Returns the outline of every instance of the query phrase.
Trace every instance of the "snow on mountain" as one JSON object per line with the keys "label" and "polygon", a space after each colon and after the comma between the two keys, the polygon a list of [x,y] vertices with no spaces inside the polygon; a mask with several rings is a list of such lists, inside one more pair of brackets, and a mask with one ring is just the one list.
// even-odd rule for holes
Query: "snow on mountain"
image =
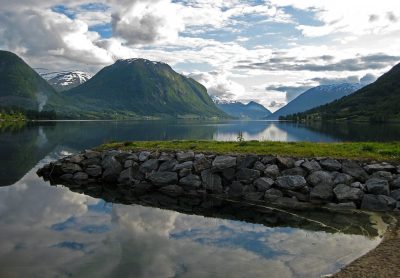
{"label": "snow on mountain", "polygon": [[57,91],[65,91],[78,86],[84,83],[89,80],[92,76],[86,72],[80,71],[69,71],[53,72],[46,69],[40,68],[36,70],[43,78],[47,80],[49,84],[53,86]]}

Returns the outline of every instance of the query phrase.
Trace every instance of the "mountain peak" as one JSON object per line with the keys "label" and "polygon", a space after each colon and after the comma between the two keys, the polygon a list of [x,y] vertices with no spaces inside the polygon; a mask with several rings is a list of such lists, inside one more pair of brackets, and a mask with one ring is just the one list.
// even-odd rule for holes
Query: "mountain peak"
{"label": "mountain peak", "polygon": [[141,63],[145,64],[162,65],[168,65],[162,62],[156,61],[152,61],[147,59],[141,58],[130,58],[128,59],[118,59],[115,63],[114,65],[129,64]]}

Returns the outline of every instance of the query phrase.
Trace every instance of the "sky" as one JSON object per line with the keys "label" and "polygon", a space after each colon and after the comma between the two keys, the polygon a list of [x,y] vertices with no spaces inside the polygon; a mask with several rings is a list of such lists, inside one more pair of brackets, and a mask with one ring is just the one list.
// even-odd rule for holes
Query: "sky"
{"label": "sky", "polygon": [[245,102],[256,101],[275,111],[309,88],[320,85],[350,82],[370,83],[400,61],[400,1],[390,0],[331,0],[180,0],[99,0],[95,2],[84,0],[0,0],[0,49],[12,51],[24,58],[33,67],[57,71],[62,70],[82,70],[93,74],[120,59],[139,57],[167,63],[176,71],[196,79],[208,89],[209,94],[219,98]]}

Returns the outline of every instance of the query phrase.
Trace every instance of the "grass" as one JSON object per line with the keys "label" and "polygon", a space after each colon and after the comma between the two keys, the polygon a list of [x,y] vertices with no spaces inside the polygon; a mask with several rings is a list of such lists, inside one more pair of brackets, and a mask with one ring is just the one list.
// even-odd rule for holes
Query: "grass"
{"label": "grass", "polygon": [[400,142],[383,143],[367,142],[337,143],[322,143],[300,142],[279,142],[261,141],[229,142],[207,141],[144,141],[142,142],[112,142],[104,144],[97,149],[101,150],[110,149],[137,150],[157,150],[161,151],[184,150],[192,150],[198,152],[203,152],[223,154],[231,153],[242,154],[275,155],[297,157],[326,157],[348,159],[387,161],[400,162]]}

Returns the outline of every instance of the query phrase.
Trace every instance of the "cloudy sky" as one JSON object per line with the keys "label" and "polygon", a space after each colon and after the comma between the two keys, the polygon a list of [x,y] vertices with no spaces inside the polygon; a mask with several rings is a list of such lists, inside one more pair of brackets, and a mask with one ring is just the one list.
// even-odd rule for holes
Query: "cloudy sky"
{"label": "cloudy sky", "polygon": [[120,58],[141,57],[168,63],[177,71],[195,78],[208,88],[210,94],[225,98],[247,102],[251,100],[258,101],[274,111],[306,89],[316,85],[346,82],[369,82],[400,61],[400,1],[388,0],[338,0],[332,1],[312,0],[100,0],[93,2],[86,0],[0,0],[0,48],[15,52],[20,55],[33,67],[53,70],[78,69],[93,73]]}

